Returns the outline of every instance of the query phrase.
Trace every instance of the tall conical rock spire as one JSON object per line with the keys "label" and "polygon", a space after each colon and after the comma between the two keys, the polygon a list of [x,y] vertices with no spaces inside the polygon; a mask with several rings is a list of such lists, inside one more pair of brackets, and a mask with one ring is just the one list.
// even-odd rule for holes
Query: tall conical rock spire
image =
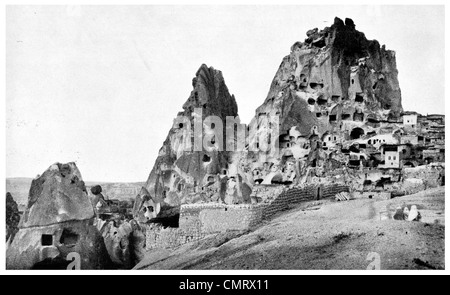
{"label": "tall conical rock spire", "polygon": [[[195,109],[201,109],[203,119],[209,116],[217,116],[224,122],[227,116],[237,117],[238,109],[234,96],[230,94],[224,80],[222,73],[212,67],[207,67],[204,63],[198,70],[192,82],[193,88],[188,99],[183,106],[183,110],[177,116],[183,116],[189,120],[180,124],[176,119],[161,149],[146,183],[146,188],[149,194],[157,202],[164,202],[170,205],[176,205],[192,201],[185,198],[191,193],[200,192],[209,186],[214,181],[219,182],[218,175],[227,169],[230,153],[216,149],[208,150],[194,151],[192,134],[194,130]],[[190,128],[191,134],[186,131],[184,124],[191,124]],[[191,151],[183,150],[189,142],[192,146]],[[207,126],[203,126],[202,137],[205,133]],[[225,122],[224,124],[224,135],[225,139]]]}

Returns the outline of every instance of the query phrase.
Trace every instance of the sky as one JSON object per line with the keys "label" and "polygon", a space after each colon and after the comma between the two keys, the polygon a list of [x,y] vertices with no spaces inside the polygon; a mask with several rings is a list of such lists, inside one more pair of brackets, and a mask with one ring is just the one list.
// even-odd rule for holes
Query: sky
{"label": "sky", "polygon": [[320,6],[45,6],[6,6],[6,177],[33,177],[42,173],[53,163],[75,161],[84,180],[104,182],[133,182],[146,180],[174,119],[192,90],[192,79],[202,63],[222,71],[228,89],[236,98],[241,119],[245,123],[249,122],[257,107],[262,104],[269,90],[270,84],[284,56],[289,55],[291,44],[305,39],[307,30],[317,27],[321,29],[332,24],[335,16],[352,18],[358,30],[364,32],[368,39],[376,39],[388,49],[396,51],[403,108],[423,113],[444,113],[444,94],[445,22],[443,6]]}

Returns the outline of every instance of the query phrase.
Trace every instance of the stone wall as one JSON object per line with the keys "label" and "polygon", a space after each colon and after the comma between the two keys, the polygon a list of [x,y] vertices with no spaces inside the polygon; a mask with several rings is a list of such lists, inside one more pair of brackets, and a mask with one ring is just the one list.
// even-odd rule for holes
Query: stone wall
{"label": "stone wall", "polygon": [[441,172],[442,169],[438,167],[431,165],[422,165],[424,166],[420,166],[412,168],[404,168],[404,179],[418,179],[423,181],[425,188],[435,187],[439,186],[439,176]]}
{"label": "stone wall", "polygon": [[162,225],[156,224],[146,224],[142,227],[145,232],[146,239],[145,250],[164,249],[170,249],[175,248],[189,242],[201,239],[207,235],[199,230],[201,229],[196,227],[188,228],[174,228],[168,227],[164,228]]}
{"label": "stone wall", "polygon": [[307,201],[334,197],[337,193],[342,192],[348,192],[349,190],[348,186],[342,185],[321,185],[309,185],[311,186],[300,187],[296,187],[286,191],[282,193],[271,202],[269,206],[266,207],[263,213],[263,218],[265,219],[270,217],[276,213],[282,211],[287,210],[290,204],[295,204]]}
{"label": "stone wall", "polygon": [[348,186],[333,184],[335,185],[322,186],[314,185],[305,186],[288,189],[284,186],[274,186],[276,185],[255,187],[254,193],[254,197],[265,201],[257,204],[248,204],[230,205],[215,203],[193,204],[180,205],[180,213],[179,228],[165,228],[158,224],[145,224],[143,227],[146,234],[146,250],[161,249],[170,249],[175,248],[189,242],[201,239],[208,235],[228,231],[243,231],[256,227],[265,219],[269,218],[276,213],[288,209],[290,204],[294,204],[317,199],[321,199],[334,197],[338,192],[349,192]]}
{"label": "stone wall", "polygon": [[206,204],[200,204],[182,205],[180,211],[180,219],[179,223],[181,229],[197,228],[202,232],[208,234],[222,232],[229,230],[234,230],[239,231],[251,228],[259,224],[262,219],[263,209],[268,205],[262,204],[251,204],[229,205],[214,203],[208,203]]}
{"label": "stone wall", "polygon": [[285,186],[266,186],[262,185],[254,188],[254,192],[252,196],[263,201],[262,203],[254,204],[227,205],[214,203],[182,205],[180,211],[180,229],[187,229],[196,228],[200,231],[207,234],[222,232],[229,230],[247,230],[260,224],[264,218],[266,219],[278,212],[283,211],[288,209],[290,204],[295,204],[307,201],[334,197],[338,192],[349,192],[348,186],[335,184],[324,186],[312,185],[287,189],[279,189]]}

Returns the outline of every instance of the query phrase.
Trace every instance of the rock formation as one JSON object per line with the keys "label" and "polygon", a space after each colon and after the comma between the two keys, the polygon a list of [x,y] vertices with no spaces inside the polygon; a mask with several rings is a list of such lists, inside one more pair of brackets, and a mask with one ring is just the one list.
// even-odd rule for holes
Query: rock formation
{"label": "rock formation", "polygon": [[133,260],[133,248],[130,243],[131,236],[133,232],[136,228],[132,227],[137,223],[133,222],[128,222],[126,221],[121,224],[117,226],[113,221],[106,222],[98,220],[100,226],[98,227],[103,237],[105,244],[107,250],[110,257],[116,268],[130,269],[134,266],[135,262]]}
{"label": "rock formation", "polygon": [[[217,116],[224,123],[227,116],[237,117],[238,111],[235,99],[229,92],[221,72],[203,64],[197,72],[193,82],[193,89],[188,99],[183,106],[183,111],[177,114],[178,118],[185,118],[185,120],[176,119],[161,149],[146,183],[146,188],[155,203],[163,203],[173,206],[178,206],[182,203],[187,203],[201,201],[196,199],[206,197],[200,193],[210,190],[217,191],[216,198],[224,197],[224,191],[220,184],[226,173],[231,153],[220,149],[220,144],[225,137],[225,125],[223,129],[223,136],[211,137],[207,148],[201,146],[199,151],[195,149],[195,136],[206,139],[216,127],[214,123],[202,120],[210,116]],[[196,115],[200,123],[201,132],[194,134],[194,128],[198,128],[195,124]],[[196,109],[201,111],[201,115],[196,113]],[[222,188],[222,196],[220,195]]]}
{"label": "rock formation", "polygon": [[[375,40],[367,40],[364,34],[355,29],[355,25],[351,19],[342,20],[336,17],[333,25],[320,31],[316,28],[308,31],[304,42],[297,42],[292,45],[290,54],[284,58],[273,80],[267,98],[258,109],[248,128],[259,128],[260,132],[250,137],[250,145],[254,146],[260,136],[268,136],[271,126],[263,126],[267,116],[277,116],[279,120],[279,138],[274,138],[277,149],[257,153],[253,160],[244,161],[262,181],[269,171],[263,164],[274,167],[270,171],[282,175],[282,169],[289,169],[285,164],[291,161],[297,183],[307,172],[307,167],[321,167],[329,160],[330,152],[326,152],[321,147],[328,147],[348,141],[357,139],[370,132],[375,132],[381,121],[397,120],[402,112],[401,95],[397,75],[395,52],[386,49]],[[335,164],[339,164],[343,159],[333,159]],[[285,179],[292,178],[286,174]],[[334,154],[338,158],[343,155]]]}
{"label": "rock formation", "polygon": [[20,220],[20,216],[18,206],[12,196],[8,191],[6,194],[6,241],[12,242],[13,239],[18,230],[18,225]]}
{"label": "rock formation", "polygon": [[145,187],[142,187],[138,195],[136,196],[133,209],[133,218],[139,222],[143,222],[157,217],[161,209],[161,202],[155,202],[151,195]]}
{"label": "rock formation", "polygon": [[72,260],[71,256],[75,253],[80,256],[80,269],[102,269],[110,267],[110,260],[100,233],[94,225],[94,211],[87,194],[80,172],[74,163],[61,164],[57,163],[49,167],[43,174],[32,181],[26,210],[19,224],[19,230],[7,251],[7,269],[30,269],[34,268],[59,269],[65,269]]}
{"label": "rock formation", "polygon": [[[375,40],[368,40],[362,32],[357,31],[352,20],[335,18],[333,25],[320,31],[316,28],[308,31],[304,42],[297,42],[292,45],[290,54],[284,58],[271,84],[269,92],[263,104],[256,109],[256,114],[247,128],[248,136],[243,150],[228,152],[214,150],[210,152],[204,150],[195,152],[184,152],[185,143],[195,141],[189,137],[185,124],[194,125],[194,109],[200,107],[203,111],[202,118],[214,114],[222,119],[225,127],[225,116],[238,116],[235,98],[229,94],[220,72],[202,65],[193,81],[194,88],[180,115],[189,118],[185,123],[175,120],[146,184],[147,189],[151,197],[174,206],[184,203],[212,202],[239,203],[250,203],[252,187],[256,184],[296,184],[305,182],[309,174],[309,168],[315,168],[315,175],[320,176],[325,172],[321,169],[326,166],[330,169],[340,168],[348,163],[348,154],[343,154],[338,148],[369,133],[378,134],[380,122],[399,119],[402,112],[401,96],[397,75],[395,52],[386,49]],[[260,144],[263,138],[269,145],[268,149],[262,150]],[[208,124],[203,122],[203,136],[208,135]],[[226,141],[238,141],[235,136]],[[269,119],[278,117],[278,122]]]}

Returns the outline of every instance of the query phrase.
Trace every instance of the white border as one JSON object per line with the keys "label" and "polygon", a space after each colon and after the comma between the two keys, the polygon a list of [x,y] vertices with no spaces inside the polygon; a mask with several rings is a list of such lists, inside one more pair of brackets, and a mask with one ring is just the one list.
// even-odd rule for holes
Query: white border
{"label": "white border", "polygon": [[[0,274],[15,275],[20,274],[49,275],[47,274],[70,275],[90,275],[94,274],[105,275],[187,275],[291,275],[305,274],[348,275],[384,275],[388,274],[401,275],[407,274],[416,275],[426,275],[449,274],[448,270],[439,271],[399,270],[385,270],[375,271],[353,270],[191,270],[187,271],[183,270],[109,270],[93,271],[89,270],[77,271],[28,271],[24,270],[18,271],[5,271],[5,244],[2,243],[0,247]],[[165,4],[176,5],[196,4],[215,5],[374,5],[373,1],[364,0],[352,1],[313,1],[277,0],[278,1],[260,0],[224,0],[215,2],[211,1],[191,1],[187,3],[182,1],[148,1],[138,0],[126,1],[122,0],[104,1],[83,0],[75,1],[63,1],[49,0],[38,3],[31,1],[17,0],[19,1],[4,1],[0,7],[0,15],[5,18],[5,5],[12,5],[106,5],[150,5]],[[377,5],[445,5],[445,16],[449,15],[449,5],[446,5],[446,1],[441,0],[415,1],[381,0],[376,2]],[[0,24],[0,34],[3,45],[1,49],[3,56],[1,60],[1,65],[3,69],[1,73],[1,88],[4,95],[6,92],[5,77],[5,19]],[[5,108],[3,108],[0,116],[1,146],[4,151],[6,146],[5,139]],[[0,210],[0,217],[2,224],[0,232],[1,236],[5,238],[5,201],[1,201]],[[1,157],[1,176],[3,180],[0,185],[1,192],[5,197],[5,158]],[[449,45],[447,35],[445,41],[445,69],[449,69]],[[447,96],[447,86],[449,86],[449,78],[446,74],[445,79],[445,99]],[[449,22],[445,18],[445,31],[449,32]],[[448,269],[449,261],[449,255],[445,255],[445,263]],[[445,234],[448,238],[450,232],[446,228]],[[449,138],[447,133],[446,145],[449,146]],[[445,113],[448,113],[448,104],[445,105]],[[448,250],[448,239],[446,238],[445,246]],[[2,105],[5,106],[5,100]]]}

